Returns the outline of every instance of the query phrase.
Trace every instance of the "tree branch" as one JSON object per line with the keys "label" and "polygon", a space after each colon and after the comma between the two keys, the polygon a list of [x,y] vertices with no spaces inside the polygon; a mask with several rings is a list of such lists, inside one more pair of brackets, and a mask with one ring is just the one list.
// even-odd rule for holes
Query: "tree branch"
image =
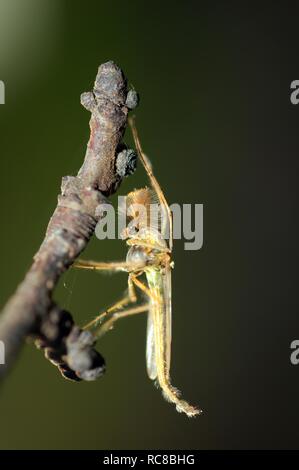
{"label": "tree branch", "polygon": [[32,335],[39,339],[39,346],[46,349],[46,357],[59,367],[63,374],[68,378],[89,380],[95,378],[103,371],[103,362],[93,348],[94,342],[89,333],[83,332],[74,325],[71,316],[52,302],[52,293],[62,273],[69,268],[76,258],[84,249],[93,234],[100,215],[96,209],[99,204],[107,202],[106,198],[116,191],[123,177],[133,172],[136,164],[136,155],[121,143],[127,120],[128,111],[137,105],[137,95],[133,90],[127,91],[127,82],[120,68],[110,61],[100,66],[92,92],[82,93],[81,104],[91,112],[90,127],[90,136],[84,161],[76,177],[68,176],[62,179],[61,193],[58,197],[58,204],[50,220],[43,243],[34,258],[33,264],[15,293],[4,307],[0,320],[0,340],[5,344],[5,364],[0,366],[0,379],[4,377],[17,355],[26,337]]}

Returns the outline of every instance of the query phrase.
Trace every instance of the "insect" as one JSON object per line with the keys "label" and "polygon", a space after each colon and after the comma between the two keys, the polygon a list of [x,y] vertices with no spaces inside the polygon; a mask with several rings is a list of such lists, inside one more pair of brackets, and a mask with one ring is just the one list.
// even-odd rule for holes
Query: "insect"
{"label": "insect", "polygon": [[[182,412],[191,417],[198,415],[201,411],[181,398],[180,393],[171,383],[170,376],[171,348],[171,325],[172,321],[171,302],[171,271],[173,267],[171,256],[173,243],[172,228],[172,217],[170,209],[163,192],[153,172],[151,164],[142,149],[134,121],[131,117],[129,123],[131,127],[138,156],[149,178],[151,188],[144,188],[133,191],[127,195],[128,214],[131,221],[136,223],[132,227],[128,226],[125,230],[126,242],[129,247],[127,254],[126,261],[106,263],[91,261],[78,260],[75,264],[76,268],[117,272],[123,271],[128,273],[128,287],[127,294],[118,302],[87,324],[85,328],[98,327],[94,334],[97,338],[109,331],[118,319],[144,312],[148,312],[147,323],[146,360],[148,377],[159,385],[166,400],[176,405],[177,411]],[[162,219],[160,232],[149,220],[148,215],[150,206],[156,202],[166,216]],[[138,305],[136,291],[141,291],[147,300],[146,304]],[[136,208],[141,206],[146,209],[142,216]],[[167,230],[170,235],[166,237]]]}

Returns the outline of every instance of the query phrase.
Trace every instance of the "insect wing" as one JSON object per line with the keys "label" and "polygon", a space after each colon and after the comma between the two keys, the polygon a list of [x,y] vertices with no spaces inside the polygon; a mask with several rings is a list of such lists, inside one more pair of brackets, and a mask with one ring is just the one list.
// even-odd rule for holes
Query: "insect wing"
{"label": "insect wing", "polygon": [[156,353],[155,350],[155,335],[154,328],[153,313],[151,309],[150,309],[148,314],[147,325],[146,349],[146,361],[147,371],[148,375],[151,380],[155,380],[157,377]]}
{"label": "insect wing", "polygon": [[148,281],[150,290],[152,291],[157,299],[151,302],[151,308],[148,315],[146,351],[146,358],[147,370],[149,377],[153,380],[157,379],[158,369],[162,367],[165,373],[168,377],[171,363],[171,348],[172,326],[171,295],[171,271],[169,266],[162,271],[154,271],[147,274]]}

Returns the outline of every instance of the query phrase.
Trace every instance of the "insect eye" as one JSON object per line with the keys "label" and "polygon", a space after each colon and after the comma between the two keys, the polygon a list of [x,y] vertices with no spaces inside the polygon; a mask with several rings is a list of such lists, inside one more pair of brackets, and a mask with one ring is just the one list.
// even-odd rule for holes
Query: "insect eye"
{"label": "insect eye", "polygon": [[143,250],[138,247],[131,247],[127,255],[127,260],[128,262],[140,267],[145,266],[148,259],[146,254]]}

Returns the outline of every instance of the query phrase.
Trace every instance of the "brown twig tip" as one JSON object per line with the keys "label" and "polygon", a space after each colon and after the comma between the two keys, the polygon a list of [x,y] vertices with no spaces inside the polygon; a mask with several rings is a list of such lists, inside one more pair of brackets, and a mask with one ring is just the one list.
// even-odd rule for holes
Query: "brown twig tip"
{"label": "brown twig tip", "polygon": [[[78,177],[86,180],[90,180],[91,185],[100,190],[102,194],[108,196],[116,191],[121,181],[122,177],[116,170],[117,148],[118,147],[126,125],[127,116],[129,108],[126,104],[126,100],[132,90],[128,91],[127,86],[127,81],[119,67],[111,61],[99,66],[98,73],[92,91],[81,94],[81,103],[85,108],[91,112],[90,126],[91,132],[84,164],[79,172]],[[113,129],[111,126],[111,121],[113,121]],[[97,131],[101,129],[100,133]]]}
{"label": "brown twig tip", "polygon": [[[0,378],[4,377],[21,347],[25,338],[30,335],[41,336],[45,341],[45,331],[53,331],[58,328],[58,338],[63,322],[53,327],[53,310],[60,311],[58,305],[54,308],[52,293],[61,275],[84,249],[93,234],[101,213],[97,208],[101,203],[106,202],[106,198],[116,191],[124,177],[132,173],[136,166],[136,156],[132,150],[126,148],[122,140],[126,125],[129,110],[138,104],[138,94],[133,90],[128,90],[127,81],[121,69],[110,60],[99,67],[93,90],[81,95],[81,104],[91,112],[90,125],[90,136],[83,164],[76,177],[68,175],[62,179],[61,193],[58,197],[58,204],[50,220],[43,243],[35,256],[34,261],[25,278],[4,308],[0,318],[0,340],[5,344],[5,364],[0,366]],[[97,354],[91,345],[82,347],[81,340],[78,336],[82,360],[85,353],[85,360],[89,356],[89,368],[78,372],[81,379],[90,380],[96,378],[102,371]],[[63,355],[62,371],[73,378],[74,371],[68,362],[75,359],[69,359],[68,353]],[[70,344],[64,334],[63,339],[63,347],[69,348]],[[48,351],[49,359],[52,354]]]}

